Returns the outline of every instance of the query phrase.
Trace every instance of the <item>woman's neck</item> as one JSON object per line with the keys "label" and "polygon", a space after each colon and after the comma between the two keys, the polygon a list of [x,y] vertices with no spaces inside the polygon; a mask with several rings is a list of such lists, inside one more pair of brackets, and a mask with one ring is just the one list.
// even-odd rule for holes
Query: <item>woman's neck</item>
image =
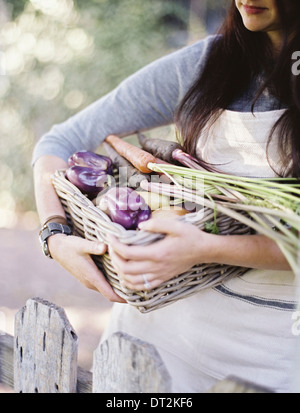
{"label": "woman's neck", "polygon": [[274,55],[277,55],[280,51],[282,46],[283,38],[283,34],[281,30],[276,30],[272,31],[266,32],[272,44],[273,51]]}

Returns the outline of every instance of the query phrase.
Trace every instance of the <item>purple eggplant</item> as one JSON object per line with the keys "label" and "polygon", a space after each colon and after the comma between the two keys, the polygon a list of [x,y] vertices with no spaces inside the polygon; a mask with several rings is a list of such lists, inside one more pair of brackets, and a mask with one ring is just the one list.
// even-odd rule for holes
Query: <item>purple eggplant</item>
{"label": "purple eggplant", "polygon": [[68,160],[68,165],[71,167],[76,165],[81,166],[99,169],[104,171],[108,174],[112,175],[113,171],[113,165],[112,161],[108,156],[100,155],[90,151],[82,150],[84,151],[79,151],[70,156]]}
{"label": "purple eggplant", "polygon": [[99,207],[108,214],[112,221],[121,225],[127,230],[131,229],[133,230],[137,228],[138,224],[149,219],[151,215],[151,210],[143,198],[135,191],[131,188],[125,187],[112,187],[103,196],[100,202]]}
{"label": "purple eggplant", "polygon": [[107,186],[108,180],[108,175],[106,171],[99,169],[77,165],[73,165],[66,170],[66,175],[70,182],[73,184],[85,194],[91,196],[95,196],[101,192]]}

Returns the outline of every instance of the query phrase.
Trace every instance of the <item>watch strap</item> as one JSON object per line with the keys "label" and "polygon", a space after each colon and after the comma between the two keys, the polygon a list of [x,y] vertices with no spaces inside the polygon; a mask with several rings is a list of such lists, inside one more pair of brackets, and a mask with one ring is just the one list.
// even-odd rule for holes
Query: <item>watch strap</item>
{"label": "watch strap", "polygon": [[64,225],[59,223],[56,223],[52,222],[45,225],[44,226],[41,231],[41,236],[43,240],[45,240],[50,236],[55,234],[58,233],[69,235],[73,234],[71,229],[68,225]]}
{"label": "watch strap", "polygon": [[69,226],[54,222],[50,222],[43,226],[39,234],[39,236],[42,247],[44,253],[48,258],[52,258],[49,250],[47,241],[49,237],[53,235],[58,234],[72,235],[72,231],[70,227]]}

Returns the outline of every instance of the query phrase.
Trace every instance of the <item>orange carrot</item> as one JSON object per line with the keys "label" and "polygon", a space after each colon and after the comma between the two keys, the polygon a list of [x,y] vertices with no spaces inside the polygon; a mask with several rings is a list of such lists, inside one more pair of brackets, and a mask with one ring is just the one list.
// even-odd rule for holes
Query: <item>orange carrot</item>
{"label": "orange carrot", "polygon": [[110,135],[106,138],[106,142],[110,144],[115,150],[117,152],[126,159],[134,166],[140,171],[144,173],[148,173],[153,172],[147,167],[148,163],[155,163],[156,159],[153,155],[138,147],[129,143],[115,135]]}

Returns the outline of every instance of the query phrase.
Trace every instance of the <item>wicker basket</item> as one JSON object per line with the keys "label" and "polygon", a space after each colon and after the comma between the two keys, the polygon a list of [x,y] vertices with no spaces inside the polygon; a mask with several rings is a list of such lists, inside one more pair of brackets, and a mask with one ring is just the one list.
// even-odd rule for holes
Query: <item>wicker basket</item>
{"label": "wicker basket", "polygon": [[[140,312],[144,313],[152,311],[189,296],[205,288],[218,285],[230,278],[244,274],[248,269],[246,268],[215,264],[201,264],[149,291],[136,292],[128,289],[121,284],[112,264],[108,253],[101,256],[93,256],[95,263],[104,274],[116,293],[130,304],[136,307]],[[146,245],[162,239],[164,235],[135,230],[126,230],[120,225],[112,222],[109,217],[98,208],[76,187],[65,178],[65,171],[61,170],[55,173],[53,177],[53,185],[61,201],[70,224],[76,234],[90,240],[99,240],[107,243],[107,236],[111,234],[118,238],[120,242],[133,245]],[[252,230],[230,217],[218,215],[217,222],[220,234],[249,234]],[[191,213],[179,218],[185,221],[204,229],[206,223],[214,220],[214,212],[206,207],[203,214]]]}

